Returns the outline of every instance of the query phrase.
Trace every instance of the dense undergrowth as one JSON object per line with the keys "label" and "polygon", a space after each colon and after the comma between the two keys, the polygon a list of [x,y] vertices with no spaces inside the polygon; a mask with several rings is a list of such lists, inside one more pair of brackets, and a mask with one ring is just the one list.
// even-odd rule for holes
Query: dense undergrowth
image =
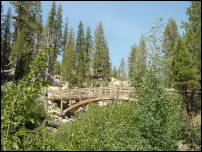
{"label": "dense undergrowth", "polygon": [[60,126],[56,132],[49,132],[46,126],[42,125],[42,121],[45,116],[42,100],[39,95],[43,93],[43,86],[47,85],[40,78],[41,70],[45,68],[44,61],[44,55],[43,53],[32,63],[32,71],[19,82],[17,84],[13,83],[6,86],[2,97],[1,108],[1,150],[33,150],[31,151],[46,150],[137,150],[178,150],[177,141],[181,140],[185,140],[191,150],[201,150],[201,136],[199,135],[200,129],[200,125],[196,126],[193,128],[186,116],[182,111],[184,107],[182,97],[176,93],[170,93],[166,92],[161,79],[151,70],[146,72],[141,78],[136,87],[136,92],[131,95],[138,100],[135,102],[122,102],[121,104],[117,101],[106,107],[100,107],[96,104],[90,105],[88,111],[79,114],[74,116],[75,121]]}

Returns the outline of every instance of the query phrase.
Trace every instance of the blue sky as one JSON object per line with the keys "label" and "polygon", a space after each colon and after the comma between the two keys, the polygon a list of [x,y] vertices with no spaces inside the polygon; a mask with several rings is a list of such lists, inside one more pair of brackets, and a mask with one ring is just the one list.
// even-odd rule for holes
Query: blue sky
{"label": "blue sky", "polygon": [[[127,60],[130,51],[131,45],[140,43],[139,42],[140,35],[148,32],[153,22],[155,22],[158,18],[162,17],[166,23],[169,17],[173,17],[178,25],[180,33],[184,32],[180,27],[181,21],[187,21],[186,9],[190,6],[190,2],[186,1],[124,1],[56,1],[56,5],[61,4],[63,9],[63,22],[67,16],[69,20],[69,26],[72,26],[76,35],[77,32],[77,28],[80,20],[82,20],[84,24],[85,28],[90,25],[93,36],[96,25],[101,21],[103,23],[105,35],[106,39],[107,39],[110,53],[110,57],[113,64],[114,65],[118,66],[122,57]],[[52,1],[41,1],[42,7],[43,23],[45,23],[51,6]],[[10,6],[8,2],[4,1],[3,3],[4,9],[4,13],[6,12],[8,7]],[[14,10],[11,11],[14,12]]]}

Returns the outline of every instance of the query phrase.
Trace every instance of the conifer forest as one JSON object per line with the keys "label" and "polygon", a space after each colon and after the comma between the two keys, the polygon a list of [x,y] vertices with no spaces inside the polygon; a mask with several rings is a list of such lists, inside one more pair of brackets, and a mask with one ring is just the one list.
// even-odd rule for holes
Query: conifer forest
{"label": "conifer forest", "polygon": [[[130,46],[129,54],[122,56],[118,65],[113,63],[115,57],[112,53],[110,38],[105,27],[106,23],[98,18],[94,28],[88,25],[84,19],[79,21],[76,29],[71,25],[73,18],[64,18],[64,11],[70,9],[62,5],[70,2],[66,1],[60,2],[54,1],[50,2],[50,7],[46,10],[41,1],[10,1],[6,3],[10,6],[7,10],[5,4],[1,2],[1,151],[8,151],[95,151],[186,151],[201,151],[201,1],[191,1],[184,14],[188,19],[178,23],[171,15],[168,19],[160,18],[153,20],[146,32],[141,34],[138,41]],[[78,14],[83,10],[78,7]],[[48,16],[43,16],[46,11]],[[181,27],[184,32],[179,32]]]}

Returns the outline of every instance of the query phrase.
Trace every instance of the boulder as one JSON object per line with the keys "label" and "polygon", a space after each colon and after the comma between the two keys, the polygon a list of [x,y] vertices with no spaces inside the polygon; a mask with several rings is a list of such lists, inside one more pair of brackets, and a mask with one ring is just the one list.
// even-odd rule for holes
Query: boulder
{"label": "boulder", "polygon": [[109,87],[118,87],[125,86],[123,87],[128,86],[129,86],[128,81],[122,81],[112,77],[111,80],[110,84],[109,82]]}
{"label": "boulder", "polygon": [[56,86],[49,86],[48,89],[48,91],[53,91],[60,90],[60,87]]}

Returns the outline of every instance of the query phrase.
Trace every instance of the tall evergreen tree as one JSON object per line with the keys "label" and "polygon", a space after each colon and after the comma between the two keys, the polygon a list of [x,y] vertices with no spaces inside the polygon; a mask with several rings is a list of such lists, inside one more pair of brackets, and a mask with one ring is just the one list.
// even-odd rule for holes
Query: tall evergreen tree
{"label": "tall evergreen tree", "polygon": [[57,19],[56,5],[55,2],[52,2],[51,8],[48,18],[47,23],[45,28],[46,40],[46,46],[47,48],[51,48],[52,51],[48,51],[48,72],[49,74],[53,74],[54,70],[53,72],[54,64],[55,64],[57,59],[57,55],[59,51],[58,49],[57,51],[58,45],[57,39],[58,40],[57,34],[58,36],[57,25],[58,27],[57,22],[58,22]]}
{"label": "tall evergreen tree", "polygon": [[118,69],[119,73],[119,78],[122,82],[122,87],[123,85],[123,81],[126,80],[126,67],[125,63],[124,58],[122,58]]}
{"label": "tall evergreen tree", "polygon": [[58,61],[56,61],[56,64],[54,66],[54,75],[60,75],[61,73],[61,71],[60,68],[61,70],[60,66],[60,62]]}
{"label": "tall evergreen tree", "polygon": [[59,53],[61,52],[62,48],[62,7],[63,6],[59,5],[57,11],[55,21],[56,19],[55,27],[56,25],[55,30],[55,34],[56,32],[55,39],[56,39],[55,41],[56,45],[56,49],[58,52]]}
{"label": "tall evergreen tree", "polygon": [[12,48],[12,54],[17,57],[16,58],[15,79],[17,81],[23,77],[25,73],[29,71],[29,65],[32,60],[36,55],[37,54],[36,47],[32,46],[37,46],[36,43],[34,36],[35,38],[35,33],[39,33],[40,31],[39,26],[40,28],[40,20],[37,20],[40,11],[37,11],[40,9],[39,5],[40,7],[39,1],[32,1],[28,2],[20,1],[11,1],[13,2],[9,2],[14,6],[17,16],[16,16],[11,17],[16,20],[14,23],[16,31],[15,30],[14,35],[16,35],[16,38],[14,44]]}
{"label": "tall evergreen tree", "polygon": [[128,71],[129,81],[132,77],[133,65],[136,61],[136,59],[138,51],[138,47],[139,46],[135,45],[131,47],[131,49],[128,59]]}
{"label": "tall evergreen tree", "polygon": [[103,27],[100,21],[100,24],[96,27],[95,36],[94,45],[95,43],[94,50],[95,48],[94,61],[94,79],[98,80],[100,79],[109,81],[110,69],[110,62],[109,51],[107,45],[107,41],[105,40]]}
{"label": "tall evergreen tree", "polygon": [[179,38],[179,39],[173,53],[173,57],[171,62],[172,74],[172,78],[174,81],[175,86],[182,94],[186,99],[185,98],[187,112],[189,113],[191,109],[190,105],[193,105],[193,100],[190,100],[188,96],[188,91],[196,88],[199,87],[198,80],[197,70],[196,66],[193,66],[194,61],[193,61],[190,53],[188,48],[185,43],[185,39],[180,37]]}
{"label": "tall evergreen tree", "polygon": [[140,37],[139,47],[139,51],[140,53],[139,52],[140,60],[146,64],[146,41],[143,35]]}
{"label": "tall evergreen tree", "polygon": [[104,59],[103,64],[104,80],[106,82],[110,81],[111,66],[109,52],[107,41],[105,39],[105,47],[103,57]]}
{"label": "tall evergreen tree", "polygon": [[61,68],[62,78],[64,81],[68,81],[70,85],[70,87],[75,84],[75,78],[76,70],[75,72],[76,61],[75,46],[74,41],[73,30],[71,27],[67,42],[66,43],[65,49],[61,65]]}
{"label": "tall evergreen tree", "polygon": [[2,36],[1,43],[1,68],[2,70],[6,69],[6,65],[7,67],[9,63],[9,58],[11,54],[11,42],[10,44],[11,38],[11,9],[9,8],[5,18],[4,19],[2,23],[1,36]]}
{"label": "tall evergreen tree", "polygon": [[[196,110],[201,107],[196,103],[197,99],[196,96],[196,92],[201,90],[201,40],[201,2],[197,1],[195,2],[191,2],[191,6],[187,9],[188,21],[183,23],[183,27],[184,27],[186,32],[184,36],[184,44],[189,53],[189,59],[180,61],[182,62],[184,61],[184,65],[186,62],[186,70],[181,69],[181,75],[185,74],[184,75],[184,77],[180,79],[180,77],[178,80],[174,79],[174,84],[179,83],[182,85],[184,81],[182,80],[182,82],[178,82],[178,81],[184,78],[186,78],[186,89],[183,90],[185,93],[184,97],[185,96],[187,101],[185,101],[189,103],[187,110],[188,112],[191,111],[196,111]],[[190,94],[186,94],[187,90],[189,90]],[[178,87],[178,88],[182,93],[182,90],[183,89]]]}
{"label": "tall evergreen tree", "polygon": [[68,18],[67,18],[64,26],[62,38],[62,53],[64,53],[65,45],[68,38]]}
{"label": "tall evergreen tree", "polygon": [[198,70],[198,75],[199,79],[198,82],[201,83],[201,76],[200,78],[201,72],[201,2],[199,1],[193,1],[192,3],[191,1],[191,6],[188,8],[186,14],[187,12],[188,18],[188,22],[185,22],[183,25],[185,29],[186,33],[185,32],[186,43],[190,53],[191,53],[192,59],[194,61],[194,65],[192,66],[196,66]]}
{"label": "tall evergreen tree", "polygon": [[171,60],[174,48],[176,44],[177,40],[179,36],[177,25],[174,19],[173,18],[169,18],[168,21],[167,26],[166,24],[165,30],[163,34],[163,42],[162,46],[163,44],[164,60],[164,64],[165,66],[164,71],[167,82],[167,86],[170,87],[172,86],[172,80],[170,74],[171,67],[170,63],[171,65]]}
{"label": "tall evergreen tree", "polygon": [[113,74],[111,75],[115,78],[117,78],[117,73],[118,75],[116,66],[114,66],[112,72]]}
{"label": "tall evergreen tree", "polygon": [[81,20],[78,26],[78,29],[76,43],[76,55],[77,59],[76,63],[77,67],[76,67],[77,69],[77,73],[76,71],[77,75],[76,73],[78,80],[78,87],[82,87],[83,86],[83,82],[85,77],[85,64],[84,51],[85,39],[84,34],[84,30],[82,21]]}
{"label": "tall evergreen tree", "polygon": [[92,49],[93,49],[92,46],[93,48],[91,33],[90,27],[88,25],[85,36],[84,51],[84,57],[85,63],[84,61],[85,66],[84,64],[85,72],[85,77],[86,81],[88,84],[89,86],[91,82],[92,70],[92,54],[93,56],[92,52],[93,54]]}

